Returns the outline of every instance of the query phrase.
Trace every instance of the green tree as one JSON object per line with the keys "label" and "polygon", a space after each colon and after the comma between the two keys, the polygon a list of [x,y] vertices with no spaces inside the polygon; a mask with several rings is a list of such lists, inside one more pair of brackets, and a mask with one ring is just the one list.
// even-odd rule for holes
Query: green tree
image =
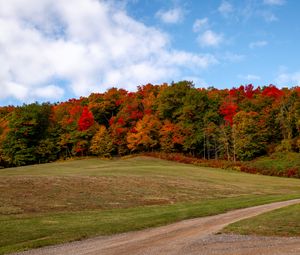
{"label": "green tree", "polygon": [[194,87],[193,83],[188,81],[180,81],[182,82],[174,83],[170,86],[164,88],[161,92],[158,97],[158,113],[160,118],[162,119],[166,119],[170,120],[174,122],[179,122],[180,120],[179,118],[182,114],[182,112],[184,105],[185,98],[190,90]]}
{"label": "green tree", "polygon": [[35,149],[35,153],[37,157],[38,163],[44,163],[53,161],[57,159],[57,156],[59,152],[59,149],[57,144],[55,140],[49,137],[42,140],[40,140]]}
{"label": "green tree", "polygon": [[27,164],[38,163],[38,154],[36,150],[41,140],[45,138],[50,121],[51,109],[51,104],[44,104],[32,103],[34,104],[24,105],[21,107],[16,108],[9,120],[9,131],[5,140],[3,143],[3,152],[8,159],[10,164],[18,166]]}

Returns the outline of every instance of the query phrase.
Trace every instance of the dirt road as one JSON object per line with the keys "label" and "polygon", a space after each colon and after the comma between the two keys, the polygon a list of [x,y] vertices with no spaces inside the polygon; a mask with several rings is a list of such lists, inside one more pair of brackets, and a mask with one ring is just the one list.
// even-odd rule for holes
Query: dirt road
{"label": "dirt road", "polygon": [[199,254],[204,255],[208,254],[221,255],[257,254],[264,255],[300,255],[300,238],[282,238],[229,235],[213,235],[229,224],[247,218],[252,217],[265,212],[293,204],[300,203],[300,199],[287,201],[280,202],[237,210],[222,214],[213,216],[187,220],[161,227],[127,233],[106,237],[99,237],[81,241],[38,249],[18,254],[27,255],[126,255],[162,255],[166,254],[171,255],[194,255]]}

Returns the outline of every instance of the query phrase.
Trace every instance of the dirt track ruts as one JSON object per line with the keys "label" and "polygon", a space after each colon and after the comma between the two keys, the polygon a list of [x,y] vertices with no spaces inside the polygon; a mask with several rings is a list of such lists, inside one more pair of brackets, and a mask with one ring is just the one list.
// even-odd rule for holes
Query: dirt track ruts
{"label": "dirt track ruts", "polygon": [[300,199],[280,202],[248,208],[231,211],[226,213],[213,216],[205,217],[182,221],[165,226],[111,236],[105,237],[100,237],[37,249],[26,252],[15,254],[30,255],[120,255],[124,254],[133,255],[141,254],[150,255],[157,254],[161,255],[165,254],[180,255],[212,254],[223,255],[256,254],[273,255],[277,254],[284,255],[293,255],[300,254],[300,238],[285,238],[227,235],[212,235],[219,231],[228,224],[266,212],[293,204],[300,203]]}

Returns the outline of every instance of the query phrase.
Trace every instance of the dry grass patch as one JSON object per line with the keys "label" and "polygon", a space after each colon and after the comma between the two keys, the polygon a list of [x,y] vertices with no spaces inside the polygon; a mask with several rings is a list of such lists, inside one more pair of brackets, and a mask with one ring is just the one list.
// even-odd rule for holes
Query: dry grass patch
{"label": "dry grass patch", "polygon": [[89,159],[30,166],[0,170],[0,214],[4,215],[13,214],[50,212],[77,211],[100,209],[130,208],[139,206],[172,204],[180,202],[195,202],[210,199],[232,197],[248,195],[293,194],[300,194],[300,180],[244,174],[238,172],[200,167],[145,157],[138,157],[125,160],[100,160],[95,158]]}
{"label": "dry grass patch", "polygon": [[46,176],[42,177],[34,176],[16,176],[12,177],[2,177],[0,180],[0,214],[38,213],[43,212],[68,211],[75,211],[100,209],[128,208],[137,206],[150,205],[171,204],[179,202],[197,201],[209,198],[214,198],[232,196],[238,194],[235,189],[228,187],[181,178],[159,178],[155,177],[151,178],[132,176],[128,177],[124,176],[114,176],[110,177],[104,176],[80,176],[56,177]]}

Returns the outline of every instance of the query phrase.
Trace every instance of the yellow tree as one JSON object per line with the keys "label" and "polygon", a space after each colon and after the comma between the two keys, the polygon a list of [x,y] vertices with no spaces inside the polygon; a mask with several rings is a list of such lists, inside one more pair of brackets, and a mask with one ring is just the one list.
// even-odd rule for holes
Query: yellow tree
{"label": "yellow tree", "polygon": [[138,121],[136,125],[127,136],[127,144],[128,148],[132,151],[148,151],[156,148],[159,144],[159,130],[161,126],[159,119],[156,116],[147,114],[142,119]]}
{"label": "yellow tree", "polygon": [[260,117],[258,113],[254,112],[249,112],[239,111],[235,116],[233,120],[232,134],[233,140],[234,160],[236,155],[238,159],[243,160],[249,160],[261,155],[265,152],[266,146],[266,138],[265,122]]}
{"label": "yellow tree", "polygon": [[98,130],[93,137],[91,141],[90,152],[95,155],[100,156],[109,156],[113,149],[113,145],[112,140],[105,126],[103,125],[101,125]]}

